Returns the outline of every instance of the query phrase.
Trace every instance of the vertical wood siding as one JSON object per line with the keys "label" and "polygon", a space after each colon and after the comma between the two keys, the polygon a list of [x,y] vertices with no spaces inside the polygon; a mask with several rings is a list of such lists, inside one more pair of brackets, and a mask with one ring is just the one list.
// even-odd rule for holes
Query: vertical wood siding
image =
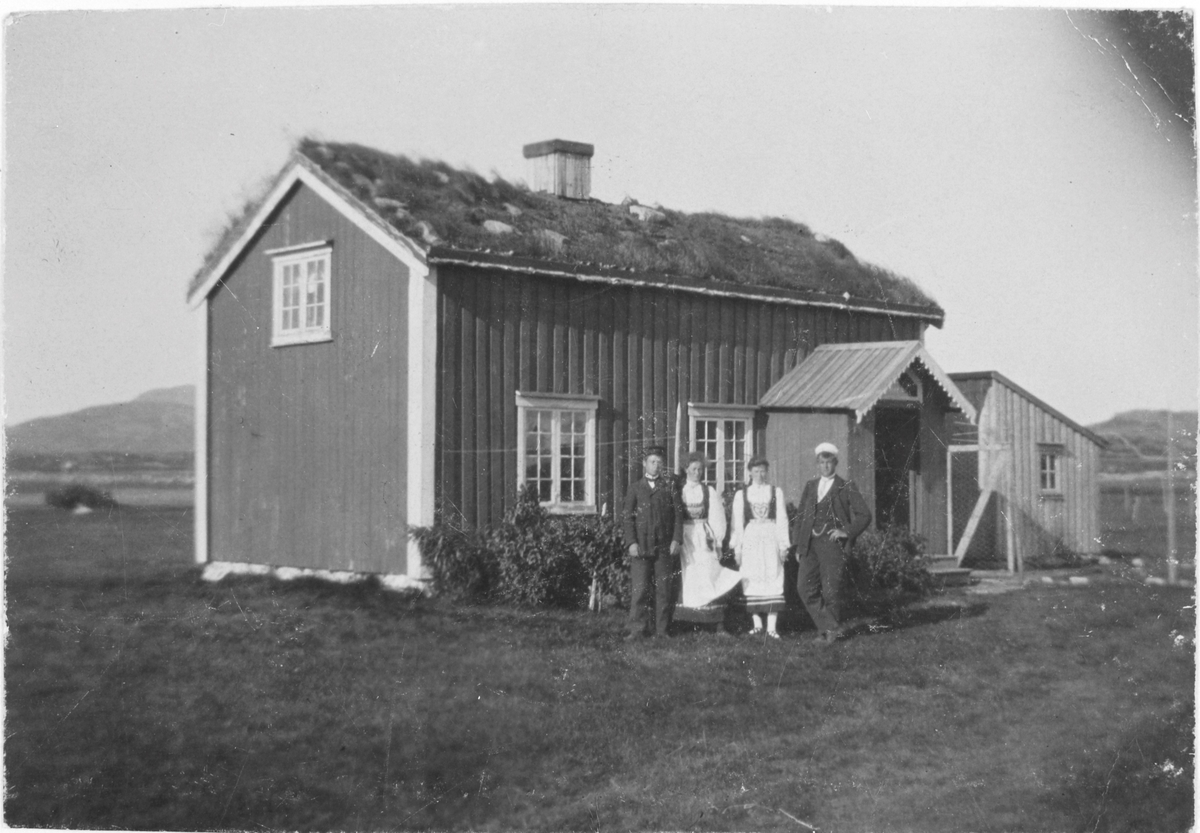
{"label": "vertical wood siding", "polygon": [[951,442],[952,418],[945,409],[949,404],[939,390],[935,392],[932,385],[927,385],[925,397],[922,404],[919,434],[919,484],[918,511],[920,516],[916,529],[928,542],[931,553],[939,553],[944,550],[948,535],[946,462],[947,448]]}
{"label": "vertical wood siding", "polygon": [[[631,472],[637,474],[642,446],[656,440],[667,442],[673,466],[676,446],[675,423],[678,403],[684,402],[683,432],[687,431],[686,402],[755,405],[770,386],[825,341],[920,339],[923,325],[914,319],[711,297],[647,287],[619,287],[459,267],[439,266],[438,375],[438,429],[435,480],[441,517],[476,526],[498,521],[516,498],[518,432],[515,391],[600,396],[597,418],[597,504],[612,508],[623,498]],[[763,441],[763,426],[758,426],[756,442]]]}
{"label": "vertical wood siding", "polygon": [[[407,271],[395,258],[301,185],[282,204],[211,299],[209,484],[211,560],[402,574],[406,570]],[[272,348],[272,261],[263,250],[327,239],[333,240],[330,307],[333,341]],[[457,418],[452,410],[440,416]]]}
{"label": "vertical wood siding", "polygon": [[773,410],[767,414],[765,430],[765,446],[768,458],[772,461],[771,481],[784,491],[787,502],[798,503],[805,483],[818,475],[813,450],[819,442],[831,442],[843,451],[838,473],[847,479],[853,480],[863,494],[870,510],[874,514],[874,487],[873,414],[857,425],[853,416],[842,412],[781,411]]}
{"label": "vertical wood siding", "polygon": [[[979,437],[982,445],[1005,448],[984,449],[980,455],[980,478],[983,483],[996,465],[1011,465],[1011,482],[1006,491],[1023,557],[1048,553],[1059,540],[1075,552],[1090,553],[1099,551],[1099,449],[1092,440],[1021,394],[999,381],[989,381],[986,398],[980,410]],[[1061,496],[1043,495],[1040,486],[1039,444],[1059,445]],[[1004,529],[1000,524],[996,545],[1002,553]],[[1005,453],[1011,454],[1011,462],[1006,462]]]}

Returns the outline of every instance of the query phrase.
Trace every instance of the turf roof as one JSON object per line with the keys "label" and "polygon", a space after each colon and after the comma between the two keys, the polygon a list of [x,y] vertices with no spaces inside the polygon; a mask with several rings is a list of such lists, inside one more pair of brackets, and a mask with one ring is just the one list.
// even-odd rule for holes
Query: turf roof
{"label": "turf roof", "polygon": [[[855,300],[924,307],[940,320],[941,308],[911,280],[856,258],[841,242],[814,234],[806,225],[782,218],[745,219],[708,212],[691,214],[658,207],[642,220],[625,204],[610,204],[595,200],[570,200],[532,191],[498,177],[489,181],[473,171],[456,169],[441,161],[415,160],[354,144],[324,142],[306,137],[296,150],[399,231],[428,250],[437,247],[534,259],[573,266],[589,264],[641,273],[816,292],[852,306]],[[252,211],[249,205],[245,214],[232,222],[207,259],[202,273],[208,270],[237,235]],[[495,228],[511,227],[511,231],[496,233]]]}

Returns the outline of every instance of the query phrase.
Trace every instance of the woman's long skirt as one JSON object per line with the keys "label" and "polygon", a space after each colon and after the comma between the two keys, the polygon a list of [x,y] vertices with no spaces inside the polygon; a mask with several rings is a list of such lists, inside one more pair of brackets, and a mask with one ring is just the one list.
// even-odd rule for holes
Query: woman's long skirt
{"label": "woman's long skirt", "polygon": [[727,594],[740,583],[741,577],[738,572],[721,566],[717,553],[708,546],[703,522],[685,522],[681,558],[682,575],[680,599],[676,606],[673,619],[683,621],[705,623],[720,623],[724,617]]}
{"label": "woman's long skirt", "polygon": [[784,568],[779,552],[779,544],[775,522],[767,519],[756,520],[747,523],[742,535],[740,570],[747,611],[752,614],[777,613],[785,609],[784,586]]}

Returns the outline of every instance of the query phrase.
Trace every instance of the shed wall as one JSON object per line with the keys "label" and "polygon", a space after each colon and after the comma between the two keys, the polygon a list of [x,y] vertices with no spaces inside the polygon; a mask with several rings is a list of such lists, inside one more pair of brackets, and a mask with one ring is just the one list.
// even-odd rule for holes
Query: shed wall
{"label": "shed wall", "polygon": [[[622,500],[632,472],[637,474],[642,444],[667,439],[674,467],[676,407],[683,402],[682,432],[687,432],[686,402],[756,405],[765,391],[818,345],[829,342],[921,339],[923,323],[916,319],[707,296],[652,287],[630,287],[494,272],[466,267],[441,267],[438,333],[438,446],[435,475],[442,512],[476,526],[499,520],[515,499],[517,478],[515,391],[599,395],[597,418],[597,504],[613,507]],[[767,447],[767,456],[778,466],[775,449]],[[756,442],[767,436],[760,428]]]}
{"label": "shed wall", "polygon": [[[209,300],[209,535],[211,560],[389,573],[406,570],[407,291],[407,270],[391,255],[303,185],[295,187]],[[325,239],[333,240],[330,303],[333,341],[272,348],[272,262],[265,250]]]}
{"label": "shed wall", "polygon": [[[999,482],[1009,503],[1019,546],[1024,557],[1048,553],[1060,541],[1074,552],[1091,553],[1099,551],[1099,449],[1093,441],[1016,391],[998,381],[988,388],[979,421],[980,461],[980,483],[986,483],[995,466],[1010,466],[1010,477]],[[1061,495],[1042,493],[1039,477],[1039,444],[1058,444],[1062,450],[1060,462]],[[1004,541],[998,538],[996,551],[1004,552]],[[1001,523],[996,531],[999,537],[1006,533]]]}

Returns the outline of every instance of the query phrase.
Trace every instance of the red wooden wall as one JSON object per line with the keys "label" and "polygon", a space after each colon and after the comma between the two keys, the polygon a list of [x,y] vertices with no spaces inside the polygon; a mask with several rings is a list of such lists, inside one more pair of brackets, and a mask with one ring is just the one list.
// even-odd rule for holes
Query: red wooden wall
{"label": "red wooden wall", "polygon": [[919,319],[708,296],[653,287],[630,287],[506,273],[461,266],[440,266],[438,338],[438,426],[435,479],[441,516],[479,526],[498,520],[515,499],[517,478],[515,391],[598,395],[597,503],[611,508],[623,498],[630,472],[639,473],[641,444],[664,439],[673,449],[677,401],[685,402],[682,429],[687,432],[686,401],[754,405],[773,383],[822,343],[920,339],[924,324]]}
{"label": "red wooden wall", "polygon": [[[407,271],[395,258],[303,186],[297,186],[212,296],[209,314],[209,560],[393,573],[406,570]],[[331,342],[271,348],[272,263],[263,250],[327,239],[332,239]]]}

